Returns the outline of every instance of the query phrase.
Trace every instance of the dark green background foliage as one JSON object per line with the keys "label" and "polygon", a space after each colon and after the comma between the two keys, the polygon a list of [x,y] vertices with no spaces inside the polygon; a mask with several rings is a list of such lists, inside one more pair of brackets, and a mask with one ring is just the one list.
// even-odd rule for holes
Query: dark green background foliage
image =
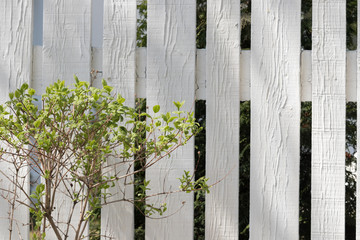
{"label": "dark green background foliage", "polygon": [[[311,106],[311,102],[304,102],[301,107],[300,142],[300,209],[299,214],[300,234],[300,239],[310,239],[311,213],[311,117],[312,113]],[[249,239],[249,197],[250,153],[250,101],[241,102],[240,131],[240,155],[239,159],[240,163],[240,176],[239,183],[240,187],[239,202],[239,231],[240,239]],[[346,177],[346,239],[355,239],[356,182],[354,176],[347,168]],[[346,155],[345,153],[346,166],[350,166],[357,162],[353,155],[356,148],[356,103],[351,102],[347,104],[346,135]],[[312,46],[312,0],[302,0],[301,13],[302,17],[301,26],[301,41],[302,49],[307,50],[311,50]],[[346,0],[347,8],[346,12],[347,16],[347,50],[355,50],[357,46],[357,0]],[[250,49],[251,45],[251,0],[241,0],[241,49]],[[205,234],[204,230],[205,226],[205,196],[200,193],[195,195],[194,214],[195,218],[194,233],[194,239],[199,240],[204,239]],[[197,36],[196,42],[197,48],[206,48],[206,0],[197,0],[197,26],[196,30]],[[204,130],[196,137],[195,142],[196,147],[195,154],[197,160],[196,169],[196,178],[205,175],[205,143],[206,131]],[[144,14],[145,18],[139,21],[138,40],[138,47],[146,47],[146,2],[145,0],[139,6],[140,12]],[[201,100],[196,102],[196,106],[195,110],[198,121],[205,130],[206,108],[206,101]],[[140,227],[137,232],[143,232],[144,229]],[[138,218],[136,222],[144,221]]]}

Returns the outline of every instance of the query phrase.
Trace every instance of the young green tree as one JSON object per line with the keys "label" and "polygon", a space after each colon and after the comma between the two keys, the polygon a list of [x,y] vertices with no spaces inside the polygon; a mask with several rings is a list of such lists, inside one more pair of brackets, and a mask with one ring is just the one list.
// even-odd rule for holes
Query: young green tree
{"label": "young green tree", "polygon": [[[35,90],[30,88],[25,84],[9,95],[10,100],[0,107],[0,139],[2,143],[0,160],[12,164],[16,174],[28,166],[39,173],[43,180],[29,196],[24,187],[23,175],[9,176],[9,172],[0,172],[11,181],[16,190],[10,190],[13,197],[20,191],[32,204],[28,206],[35,219],[35,227],[32,239],[44,239],[48,227],[53,230],[57,239],[67,239],[72,230],[75,239],[82,239],[90,219],[103,204],[109,196],[105,189],[113,187],[115,182],[121,180],[134,184],[130,180],[133,175],[150,168],[159,161],[166,161],[169,155],[200,131],[192,113],[181,111],[183,103],[174,102],[176,111],[160,114],[160,105],[153,106],[153,115],[146,113],[139,113],[134,109],[124,105],[125,99],[120,95],[112,93],[112,88],[103,80],[101,89],[91,87],[89,83],[80,81],[75,77],[76,82],[73,87],[66,87],[64,81],[58,81],[48,87],[40,99],[35,98]],[[145,215],[156,213],[163,214],[166,210],[166,205],[157,206],[146,202],[149,197],[145,191],[152,187],[149,181],[137,182],[137,188],[141,189],[134,198],[118,199],[136,204],[142,203]],[[201,178],[195,181],[189,173],[185,172],[183,176],[179,176],[179,191],[189,192],[200,190],[208,191],[207,179]],[[54,213],[56,207],[56,200],[61,188],[67,189],[62,195],[68,198],[73,203],[70,212],[58,208],[59,215],[67,214],[66,228],[59,228],[58,215]],[[129,166],[141,161],[141,168],[133,171]],[[79,211],[80,218],[77,222],[72,218],[75,211]],[[40,110],[36,105],[37,100],[43,104]],[[126,171],[109,171],[115,167]],[[21,204],[26,204],[25,201],[17,201]],[[115,162],[108,159],[118,159]],[[167,192],[162,194],[172,194]]]}

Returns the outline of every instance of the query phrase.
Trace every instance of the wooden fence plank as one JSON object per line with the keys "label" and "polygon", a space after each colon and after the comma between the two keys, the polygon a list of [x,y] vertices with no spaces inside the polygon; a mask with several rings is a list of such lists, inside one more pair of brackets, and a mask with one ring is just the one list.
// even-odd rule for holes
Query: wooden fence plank
{"label": "wooden fence plank", "polygon": [[[113,86],[115,91],[121,94],[126,100],[125,104],[131,107],[135,107],[135,94],[136,66],[135,62],[136,56],[135,47],[136,49],[136,0],[127,0],[115,1],[104,1],[104,25],[103,48],[103,75],[109,85]],[[133,204],[125,201],[120,201],[103,207],[101,213],[101,229],[102,235],[116,239],[134,239],[134,209]],[[107,201],[115,201],[123,199],[131,199],[134,197],[133,186],[130,182],[133,182],[133,175],[122,181],[117,182],[114,188],[107,189],[107,193],[111,193],[113,196],[107,198]],[[108,174],[114,175],[115,174],[125,175],[128,170],[132,171],[128,164],[121,164],[118,159],[108,159],[110,166],[116,164]],[[126,187],[124,183],[128,183]]]}
{"label": "wooden fence plank", "polygon": [[81,81],[88,81],[90,76],[91,56],[90,46],[91,38],[90,29],[91,31],[91,1],[85,0],[71,0],[67,1],[51,0],[49,1],[44,1],[43,52],[43,83],[38,89],[41,93],[45,92],[46,86],[58,80],[65,80],[67,85],[74,82],[73,75],[76,74]]}
{"label": "wooden fence plank", "polygon": [[254,0],[252,4],[252,16],[251,71],[252,75],[251,84],[251,150],[250,193],[250,239],[298,239],[299,221],[298,213],[299,209],[299,186],[300,134],[300,48],[300,22],[301,0],[282,0],[270,1]]}
{"label": "wooden fence plank", "polygon": [[[195,90],[195,58],[196,50],[195,41],[196,33],[195,29],[196,25],[196,1],[192,0],[148,0],[148,13],[147,84],[147,104],[151,112],[154,105],[161,104],[161,112],[174,111],[175,107],[172,101],[186,101],[182,109],[187,111],[194,110]],[[166,215],[171,214],[179,210],[176,214],[170,217],[158,220],[146,219],[146,239],[193,239],[193,194],[171,194],[164,199],[164,197],[154,198],[150,201],[156,204],[167,202],[168,209]],[[194,167],[194,141],[192,140],[172,154],[170,159],[165,159],[146,171],[146,178],[151,181],[149,194],[162,191],[177,190],[180,183],[178,179],[182,176],[185,170],[192,172]]]}
{"label": "wooden fence plank", "polygon": [[226,177],[224,180],[211,189],[210,194],[206,195],[205,222],[205,235],[206,239],[238,239],[238,226],[239,166],[239,128],[240,106],[240,7],[240,1],[236,0],[208,0],[207,13],[207,72],[206,94],[207,98],[206,105],[206,176],[213,181],[219,180]]}
{"label": "wooden fence plank", "polygon": [[[3,104],[8,98],[8,94],[14,91],[24,83],[30,83],[32,71],[32,17],[33,5],[32,1],[22,1],[4,0],[0,2],[0,13],[1,17],[0,22],[0,104]],[[13,220],[12,235],[12,239],[28,239],[29,235],[29,226],[23,224],[27,224],[29,217],[29,209],[15,202],[14,222]],[[0,239],[10,239],[10,235],[9,231],[10,227],[9,214],[11,208],[7,201],[11,199],[4,199],[3,197],[13,198],[14,194],[9,194],[4,191],[0,191]],[[10,164],[1,161],[0,166],[0,188],[12,190],[14,186],[5,178],[8,177],[11,179],[14,175],[14,167]],[[21,180],[24,185],[24,190],[29,192],[29,182],[28,167],[24,167],[20,170],[22,176],[27,176]],[[24,195],[20,193],[17,188],[17,200],[22,201],[29,205],[29,201],[25,200]]]}
{"label": "wooden fence plank", "polygon": [[[91,36],[90,32],[91,26],[91,1],[85,0],[70,0],[66,1],[54,0],[48,0],[44,2],[43,33],[42,80],[41,84],[37,84],[37,91],[40,95],[45,92],[46,86],[60,79],[65,81],[67,85],[75,82],[73,76],[75,73],[81,81],[90,81],[91,52],[90,49]],[[66,226],[65,224],[68,220],[69,214],[66,214],[67,209],[69,212],[73,204],[70,198],[65,196],[65,186],[60,186],[61,192],[57,192],[56,203],[56,209],[52,214],[56,217],[60,227],[64,231]],[[80,206],[76,206],[72,219],[72,223],[78,223],[80,216]],[[56,238],[53,231],[49,230],[47,234],[47,238],[52,239]],[[68,238],[74,239],[75,233],[71,228]],[[61,209],[61,214],[59,214],[59,209]],[[88,235],[87,231],[83,235]]]}
{"label": "wooden fence plank", "polygon": [[312,170],[311,235],[312,239],[345,239],[345,131],[346,95],[345,83],[346,75],[346,1],[334,1],[320,0],[318,1],[313,1],[312,52]]}

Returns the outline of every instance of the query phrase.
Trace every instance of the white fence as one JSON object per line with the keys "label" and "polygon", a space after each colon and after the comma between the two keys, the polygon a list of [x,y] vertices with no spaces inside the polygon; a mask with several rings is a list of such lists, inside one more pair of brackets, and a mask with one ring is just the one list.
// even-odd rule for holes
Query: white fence
{"label": "white fence", "polygon": [[[254,240],[263,239],[298,239],[299,225],[299,184],[300,108],[302,100],[313,101],[312,136],[312,239],[345,239],[345,100],[356,101],[360,96],[356,82],[360,80],[359,69],[360,52],[346,52],[346,1],[313,0],[312,51],[301,52],[300,33],[300,0],[252,0],[252,36],[251,51],[240,51],[240,0],[207,0],[207,50],[196,50],[196,0],[148,0],[148,49],[136,49],[136,0],[104,0],[103,23],[91,15],[100,10],[92,8],[91,0],[46,0],[43,4],[43,45],[33,47],[34,2],[26,0],[1,0],[0,5],[1,18],[0,23],[0,99],[3,103],[9,94],[26,81],[39,93],[43,93],[47,85],[59,79],[72,80],[73,73],[83,80],[89,79],[91,69],[103,71],[103,77],[125,97],[129,105],[134,105],[135,97],[146,97],[149,107],[159,103],[164,111],[171,110],[172,101],[186,101],[185,109],[190,109],[195,99],[206,99],[207,120],[206,153],[206,175],[212,180],[218,180],[229,174],[223,181],[216,185],[206,197],[206,239],[238,239],[238,202],[239,134],[240,100],[251,100],[251,145],[250,238]],[[180,209],[173,217],[158,220],[146,219],[146,239],[193,239],[193,196],[189,194],[177,194],[167,198],[170,213]],[[165,162],[146,172],[146,177],[154,183],[152,191],[175,189],[183,170],[193,170],[195,161],[193,154],[194,142],[192,141]],[[126,203],[118,203],[102,209],[102,232],[116,239],[133,239],[133,206]],[[27,208],[19,206],[14,217],[18,221],[12,232],[14,239],[28,239],[29,232],[28,225],[21,225],[29,217]],[[4,200],[0,201],[0,239],[9,239],[8,203]],[[103,45],[99,48],[91,38],[92,28],[103,25]],[[7,165],[1,162],[1,170],[6,172]],[[5,178],[1,187],[7,187]],[[360,239],[360,228],[356,237]],[[360,223],[359,213],[356,221]],[[126,193],[133,194],[131,189]]]}

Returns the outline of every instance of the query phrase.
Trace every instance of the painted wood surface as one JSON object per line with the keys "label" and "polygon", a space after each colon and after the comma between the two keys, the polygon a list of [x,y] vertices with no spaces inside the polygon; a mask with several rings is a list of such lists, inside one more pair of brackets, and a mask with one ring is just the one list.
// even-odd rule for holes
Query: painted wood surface
{"label": "painted wood surface", "polygon": [[[195,56],[196,52],[195,39],[196,0],[148,0],[148,21],[147,30],[148,34],[147,63],[147,104],[149,107],[149,112],[152,113],[152,106],[159,104],[161,107],[161,112],[174,111],[175,107],[173,101],[184,101],[186,102],[182,109],[186,111],[193,111],[195,98]],[[165,197],[161,196],[150,200],[153,203],[158,204],[166,202],[168,209],[165,215],[177,213],[169,218],[155,219],[146,219],[146,239],[177,239],[182,240],[189,239],[193,239],[193,194],[183,194],[172,194]],[[165,191],[178,190],[180,183],[178,179],[182,176],[185,170],[193,172],[194,164],[194,143],[193,139],[184,146],[174,152],[169,159],[165,159],[146,171],[146,178],[151,181],[149,194]]]}
{"label": "painted wood surface", "polygon": [[66,1],[54,0],[44,1],[44,5],[43,48],[43,79],[46,79],[40,87],[39,85],[37,91],[45,92],[46,86],[58,80],[65,80],[67,85],[74,82],[73,74],[76,74],[81,81],[89,81],[90,73],[91,54],[90,47],[91,35],[90,31],[91,27],[91,1],[85,0],[72,0]]}
{"label": "painted wood surface", "polygon": [[250,239],[271,239],[275,240],[298,239],[299,226],[299,166],[300,134],[300,51],[301,47],[300,42],[300,0],[279,0],[271,1],[253,0],[252,4],[251,63],[251,136],[250,205]]}
{"label": "painted wood surface", "polygon": [[[135,65],[136,54],[135,50],[136,46],[136,0],[124,0],[118,1],[104,1],[104,24],[103,47],[103,77],[107,80],[108,84],[114,87],[114,91],[120,94],[126,99],[125,104],[131,107],[135,106],[136,63]],[[119,202],[104,206],[101,211],[101,231],[107,238],[120,239],[134,239],[134,208],[132,203],[125,201],[119,201],[123,199],[133,199],[134,196],[133,185],[128,183],[134,182],[133,175],[116,183],[115,187],[108,189],[107,193],[113,194],[106,200],[110,202],[117,201]],[[110,166],[113,165],[109,173],[112,175],[116,174],[125,175],[128,170],[132,171],[133,167],[128,164],[121,163],[119,159],[108,159]],[[104,169],[106,173],[110,169]]]}
{"label": "painted wood surface", "polygon": [[205,235],[206,239],[238,239],[238,219],[239,215],[238,211],[239,181],[239,128],[240,106],[240,35],[240,1],[236,0],[208,0],[207,19],[207,49],[206,76],[207,80],[206,87],[206,94],[207,98],[206,107],[206,176],[213,181],[224,179],[210,190],[210,194],[206,195],[205,220]]}
{"label": "painted wood surface", "polygon": [[[90,50],[91,35],[90,31],[91,27],[91,1],[85,0],[71,0],[67,1],[53,0],[44,1],[43,32],[42,78],[44,80],[36,86],[36,90],[40,94],[45,92],[46,86],[58,80],[65,80],[66,86],[75,82],[73,75],[76,74],[81,81],[90,81],[91,52]],[[70,181],[64,185],[60,185],[60,192],[57,193],[56,202],[56,209],[53,213],[59,223],[60,228],[66,233],[66,225],[73,203],[70,198],[66,195],[66,187],[75,190],[77,186],[72,185]],[[71,224],[78,224],[80,217],[80,207],[79,203],[75,208]],[[56,239],[54,231],[50,230],[47,234],[47,238],[52,239]],[[75,235],[75,231],[70,228],[68,235],[69,239],[74,239]],[[57,210],[61,208],[61,215]],[[89,234],[85,230],[84,235]],[[68,211],[69,214],[64,213]]]}
{"label": "painted wood surface", "polygon": [[[301,101],[312,101],[312,91],[311,93],[312,85],[312,50],[303,50],[301,54]],[[251,77],[251,50],[242,50],[240,54],[240,101],[250,101]],[[147,65],[147,48],[136,48],[136,97],[141,98],[146,98],[146,87]],[[195,86],[196,92],[195,92],[197,100],[206,100],[206,49],[197,49],[196,58],[196,82]],[[346,100],[354,102],[357,101],[356,81],[357,77],[357,65],[356,61],[357,55],[356,51],[347,51]],[[102,68],[102,49],[98,48],[92,48],[92,69],[101,70]],[[34,70],[37,74],[41,69]],[[39,60],[35,60],[34,65]],[[99,78],[103,75],[99,74]]]}
{"label": "painted wood surface", "polygon": [[345,135],[346,89],[345,85],[346,71],[346,1],[332,1],[320,0],[318,1],[313,1],[312,11],[313,15],[312,36],[312,171],[311,234],[311,239],[345,239]]}
{"label": "painted wood surface", "polygon": [[[8,94],[14,91],[24,83],[30,83],[32,71],[32,17],[33,6],[32,1],[22,1],[4,0],[0,2],[0,13],[1,17],[0,22],[0,104],[3,104],[8,98]],[[14,206],[15,208],[11,229],[10,226],[10,213],[12,208],[8,201],[13,202],[14,194],[4,191],[0,191],[0,239],[10,239],[10,233],[9,228],[12,232],[11,235],[13,239],[28,239],[29,235],[29,229],[27,223],[29,216],[28,208],[21,205],[17,201]],[[0,161],[0,188],[12,191],[14,190],[13,186],[9,181],[15,177],[14,171],[15,169],[12,164]],[[29,182],[28,167],[23,166],[20,170],[21,176],[27,176],[22,179],[18,178],[19,183],[23,184],[24,191],[29,191]],[[23,201],[27,204],[30,202],[26,200],[18,188],[16,191],[16,200]],[[1,147],[6,147],[2,142]]]}

